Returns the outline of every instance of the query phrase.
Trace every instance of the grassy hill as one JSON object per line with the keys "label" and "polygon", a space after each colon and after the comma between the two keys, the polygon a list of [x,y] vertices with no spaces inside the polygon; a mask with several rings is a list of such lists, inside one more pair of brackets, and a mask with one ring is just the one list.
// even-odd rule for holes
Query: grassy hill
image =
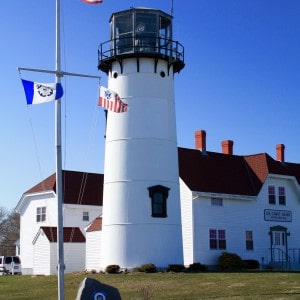
{"label": "grassy hill", "polygon": [[[150,274],[140,273],[118,274],[96,274],[74,273],[65,275],[65,300],[74,300],[81,281],[86,277],[90,277],[96,279],[101,282],[118,288],[123,300],[180,299],[192,300],[195,299],[252,299],[300,299],[300,273],[292,272],[258,272],[230,273],[209,272],[201,273],[158,273]],[[57,299],[57,276],[11,276],[0,276],[0,299],[10,300],[25,299],[35,300],[40,299],[48,300]]]}

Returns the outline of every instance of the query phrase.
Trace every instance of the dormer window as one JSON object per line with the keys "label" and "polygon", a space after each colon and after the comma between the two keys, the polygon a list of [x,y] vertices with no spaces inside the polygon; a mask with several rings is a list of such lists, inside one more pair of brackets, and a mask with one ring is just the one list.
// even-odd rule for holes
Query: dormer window
{"label": "dormer window", "polygon": [[167,200],[168,196],[169,188],[160,185],[156,185],[148,188],[149,192],[149,196],[151,199],[152,217],[165,218],[167,217]]}

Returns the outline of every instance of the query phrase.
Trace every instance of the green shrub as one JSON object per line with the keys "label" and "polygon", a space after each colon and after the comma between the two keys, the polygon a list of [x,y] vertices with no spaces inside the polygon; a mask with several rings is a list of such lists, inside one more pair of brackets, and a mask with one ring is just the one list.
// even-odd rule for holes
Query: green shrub
{"label": "green shrub", "polygon": [[147,263],[149,264],[144,264],[138,267],[137,270],[137,271],[147,273],[153,273],[157,272],[157,269],[155,265],[151,263]]}
{"label": "green shrub", "polygon": [[190,272],[194,272],[205,271],[207,270],[207,266],[200,263],[192,263],[194,264],[190,264],[188,270]]}
{"label": "green shrub", "polygon": [[259,262],[257,260],[251,259],[247,259],[249,260],[244,260],[245,266],[248,269],[258,269],[259,267]]}
{"label": "green shrub", "polygon": [[241,258],[241,257],[234,253],[223,252],[221,256],[219,258],[219,266],[221,270],[226,271],[231,271],[244,269],[246,266],[245,267],[245,263]]}
{"label": "green shrub", "polygon": [[185,268],[185,266],[180,264],[170,264],[167,270],[169,272],[175,272],[177,273],[182,272]]}
{"label": "green shrub", "polygon": [[118,265],[108,265],[106,268],[106,272],[110,274],[116,274],[120,272],[120,266]]}

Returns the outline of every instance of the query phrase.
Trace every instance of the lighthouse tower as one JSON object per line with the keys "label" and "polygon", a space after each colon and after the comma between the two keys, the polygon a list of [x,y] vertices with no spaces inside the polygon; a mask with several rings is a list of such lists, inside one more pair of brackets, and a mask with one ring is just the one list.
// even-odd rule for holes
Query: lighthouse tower
{"label": "lighthouse tower", "polygon": [[166,267],[170,264],[182,264],[183,260],[177,145],[174,94],[174,75],[184,67],[184,50],[181,44],[172,40],[172,16],[159,10],[142,8],[135,8],[111,14],[110,22],[111,39],[99,46],[99,63],[98,68],[108,75],[108,88],[117,93],[128,106],[127,111],[122,113],[108,111],[105,150],[104,181],[101,265],[102,269],[111,264],[116,264],[123,268],[131,269],[146,263],[152,263],[159,267]]}

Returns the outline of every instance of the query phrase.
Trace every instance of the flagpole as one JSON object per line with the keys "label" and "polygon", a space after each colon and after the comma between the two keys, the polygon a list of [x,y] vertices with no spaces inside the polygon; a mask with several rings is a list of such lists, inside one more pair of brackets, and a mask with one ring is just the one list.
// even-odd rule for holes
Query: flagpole
{"label": "flagpole", "polygon": [[[63,221],[62,206],[63,202],[62,175],[62,165],[61,134],[61,99],[57,99],[55,102],[55,137],[56,159],[56,186],[57,208],[57,252],[58,262],[57,266],[58,274],[58,300],[64,300],[64,260],[63,237]],[[61,64],[60,41],[60,0],[56,0],[56,58],[55,56],[56,83],[61,83],[61,78],[60,74],[61,70]]]}

